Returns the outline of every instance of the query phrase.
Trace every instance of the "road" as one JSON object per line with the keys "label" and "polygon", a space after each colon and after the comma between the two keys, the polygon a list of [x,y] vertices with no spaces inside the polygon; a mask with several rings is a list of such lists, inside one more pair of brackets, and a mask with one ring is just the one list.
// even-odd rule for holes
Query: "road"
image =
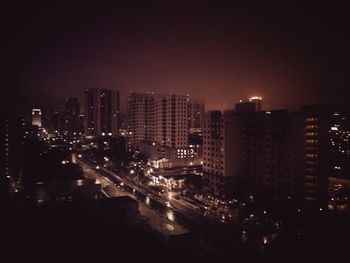
{"label": "road", "polygon": [[[131,193],[122,188],[117,184],[107,177],[100,174],[101,171],[98,172],[94,169],[89,164],[85,162],[80,159],[74,159],[83,169],[84,176],[98,180],[101,183],[102,189],[108,185],[113,191],[113,196],[123,196],[127,195],[139,202],[139,209],[141,217],[147,219],[148,225],[153,229],[159,232],[166,238],[172,235],[180,234],[188,232],[186,228],[176,223],[174,219],[174,215],[170,208],[159,210],[150,207],[150,201],[145,197],[144,202],[140,202],[140,199],[135,196],[136,192]],[[107,194],[104,192],[105,196]]]}
{"label": "road", "polygon": [[[222,248],[233,251],[241,246],[240,237],[231,232],[231,229],[220,223],[206,218],[202,213],[198,211],[190,204],[182,200],[173,199],[167,200],[153,194],[148,193],[146,188],[144,189],[125,179],[120,177],[113,172],[105,168],[101,167],[98,169],[94,170],[99,176],[108,179],[114,185],[130,196],[138,200],[140,205],[140,211],[145,216],[151,220],[150,225],[154,227],[159,231],[164,231],[177,232],[176,228],[185,230],[188,229],[199,234],[202,241],[206,246]],[[87,165],[90,169],[97,166],[93,161],[82,158],[79,158],[78,163],[86,167]],[[171,226],[164,225],[160,223],[162,220],[166,220],[165,223]],[[171,231],[173,226],[175,230]]]}

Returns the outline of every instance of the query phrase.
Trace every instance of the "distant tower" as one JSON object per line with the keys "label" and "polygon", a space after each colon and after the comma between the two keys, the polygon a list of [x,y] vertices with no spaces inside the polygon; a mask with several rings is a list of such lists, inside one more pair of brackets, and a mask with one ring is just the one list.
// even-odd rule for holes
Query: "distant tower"
{"label": "distant tower", "polygon": [[330,109],[325,106],[309,105],[300,107],[300,112],[303,118],[303,131],[304,153],[304,189],[306,201],[317,203],[326,208],[328,201],[328,178],[331,173],[332,175],[330,153],[329,148],[330,144],[331,116],[332,114]]}
{"label": "distant tower", "polygon": [[261,111],[262,109],[262,97],[254,96],[255,97],[250,97],[249,99],[249,103],[250,102],[255,104],[255,111]]}
{"label": "distant tower", "polygon": [[115,92],[109,89],[97,88],[89,88],[85,90],[85,124],[86,134],[95,135],[110,135],[118,133],[118,119],[119,115],[118,111],[119,107],[119,95],[118,91],[116,96]]}
{"label": "distant tower", "polygon": [[255,96],[250,98],[249,97],[248,101],[244,101],[240,100],[235,106],[235,111],[239,113],[254,112],[261,111],[262,109],[262,98],[260,97]]}
{"label": "distant tower", "polygon": [[186,148],[188,145],[188,130],[187,107],[188,105],[187,100],[187,96],[183,95],[167,94],[160,94],[155,101],[155,136],[156,142],[160,145],[166,146],[172,148]]}
{"label": "distant tower", "polygon": [[65,123],[65,117],[64,112],[58,109],[56,109],[52,111],[50,115],[50,129],[51,131],[55,131],[61,133],[64,131]]}
{"label": "distant tower", "polygon": [[187,119],[187,96],[171,94],[136,93],[132,92],[128,97],[127,102],[127,130],[130,144],[137,144],[143,142],[152,142],[171,148],[186,148],[188,140]]}
{"label": "distant tower", "polygon": [[80,106],[79,102],[77,98],[67,98],[65,104],[65,131],[69,133],[79,132],[79,120],[80,110]]}
{"label": "distant tower", "polygon": [[126,118],[129,141],[132,144],[136,144],[142,142],[155,142],[155,97],[153,93],[139,93],[131,92],[127,98],[127,114]]}
{"label": "distant tower", "polygon": [[32,109],[32,125],[39,126],[37,127],[42,127],[42,114],[41,109]]}
{"label": "distant tower", "polygon": [[205,104],[200,102],[197,102],[191,101],[189,98],[188,103],[187,112],[188,124],[188,128],[191,129],[199,129],[203,128],[203,123],[205,111]]}
{"label": "distant tower", "polygon": [[17,116],[0,116],[0,137],[4,143],[0,143],[0,195],[4,193],[2,190],[8,190],[16,192],[19,180],[22,175],[23,163],[23,145],[25,134],[24,130],[25,126],[25,119],[21,117]]}

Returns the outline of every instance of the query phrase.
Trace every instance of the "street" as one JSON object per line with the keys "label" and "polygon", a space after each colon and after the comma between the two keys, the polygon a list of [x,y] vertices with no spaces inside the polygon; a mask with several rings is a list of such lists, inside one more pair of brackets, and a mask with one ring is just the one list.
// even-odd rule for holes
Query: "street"
{"label": "street", "polygon": [[123,196],[127,195],[139,201],[139,209],[141,217],[146,218],[148,223],[151,228],[161,233],[165,237],[176,234],[186,233],[187,231],[185,228],[176,223],[173,213],[170,209],[161,209],[160,205],[157,210],[154,205],[150,206],[150,202],[147,202],[147,198],[144,198],[141,202],[141,193],[137,194],[134,191],[134,194],[122,189],[122,188],[114,183],[107,177],[102,175],[86,163],[79,159],[73,159],[83,168],[84,176],[97,180],[101,183],[102,189],[108,186],[112,188],[117,195],[114,196]]}
{"label": "street", "polygon": [[[186,232],[186,229],[193,231],[200,234],[201,243],[206,247],[218,249],[225,248],[225,251],[234,249],[238,249],[241,245],[241,236],[231,232],[231,228],[229,228],[225,225],[207,218],[203,214],[197,210],[189,203],[183,200],[173,198],[170,200],[148,193],[147,190],[137,186],[133,183],[117,175],[113,172],[103,167],[96,168],[96,164],[92,161],[81,157],[76,161],[84,168],[84,172],[87,171],[86,175],[90,176],[116,188],[122,194],[130,196],[139,201],[139,207],[141,215],[148,219],[150,227],[160,232],[165,236]],[[228,253],[227,257],[231,257]]]}

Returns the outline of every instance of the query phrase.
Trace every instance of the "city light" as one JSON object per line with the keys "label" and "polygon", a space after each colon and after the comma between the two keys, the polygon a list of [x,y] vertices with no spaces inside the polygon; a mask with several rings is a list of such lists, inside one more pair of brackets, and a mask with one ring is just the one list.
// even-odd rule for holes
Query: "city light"
{"label": "city light", "polygon": [[254,97],[250,97],[249,100],[249,101],[258,100],[262,100],[262,97],[256,96],[252,96]]}
{"label": "city light", "polygon": [[145,203],[148,205],[150,205],[150,198],[148,195],[145,200]]}
{"label": "city light", "polygon": [[[73,250],[82,252],[82,259],[107,254],[113,260],[147,262],[151,261],[204,262],[318,261],[341,262],[349,261],[347,238],[350,190],[350,118],[348,90],[348,49],[347,28],[348,4],[330,2],[326,4],[290,3],[273,4],[266,7],[250,3],[189,3],[129,5],[126,0],[124,4],[51,4],[7,5],[5,9],[6,28],[3,38],[7,41],[5,63],[9,72],[3,83],[1,130],[2,146],[0,188],[2,212],[5,221],[3,250],[11,256],[32,251],[42,255],[65,258]],[[152,87],[157,92],[145,92]]]}
{"label": "city light", "polygon": [[174,211],[168,210],[166,213],[167,218],[171,221],[174,222],[175,221],[175,217],[173,212]]}
{"label": "city light", "polygon": [[77,185],[78,186],[82,186],[83,184],[83,180],[80,179],[76,181]]}
{"label": "city light", "polygon": [[268,242],[268,240],[266,236],[264,236],[263,239],[263,243],[265,246]]}

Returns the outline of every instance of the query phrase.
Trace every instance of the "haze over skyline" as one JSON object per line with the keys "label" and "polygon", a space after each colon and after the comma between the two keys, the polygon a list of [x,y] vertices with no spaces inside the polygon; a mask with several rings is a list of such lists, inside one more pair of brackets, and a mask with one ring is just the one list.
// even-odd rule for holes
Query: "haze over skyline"
{"label": "haze over skyline", "polygon": [[85,87],[97,86],[119,90],[123,98],[132,90],[139,92],[149,91],[188,94],[205,102],[207,110],[232,108],[237,101],[255,95],[264,97],[264,109],[288,108],[295,111],[300,105],[313,103],[347,105],[346,92],[349,86],[349,30],[348,3],[337,1],[331,4],[302,4],[291,3],[287,7],[277,3],[222,3],[214,5],[208,2],[199,4],[191,3],[162,3],[155,1],[144,3],[103,4],[91,3],[59,3],[53,4],[37,3],[15,4],[8,0],[5,21],[7,51],[5,55],[9,70],[6,84],[35,105],[57,107],[62,106],[63,98],[78,96],[81,100]]}

